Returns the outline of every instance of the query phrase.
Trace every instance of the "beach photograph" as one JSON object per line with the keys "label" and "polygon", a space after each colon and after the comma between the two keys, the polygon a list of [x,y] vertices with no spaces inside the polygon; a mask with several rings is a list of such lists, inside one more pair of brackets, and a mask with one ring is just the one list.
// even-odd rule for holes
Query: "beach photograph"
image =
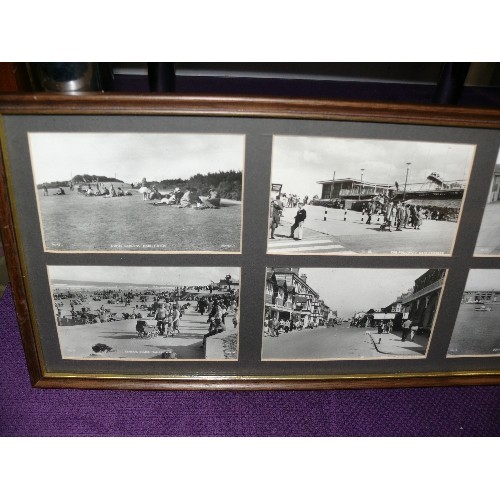
{"label": "beach photograph", "polygon": [[461,356],[500,356],[500,269],[471,269],[466,283],[447,354],[448,357]]}
{"label": "beach photograph", "polygon": [[435,318],[438,309],[446,274],[446,269],[384,269],[362,268],[296,268],[276,267],[267,269],[266,276],[265,305],[262,356],[263,360],[291,360],[318,361],[344,359],[419,358],[425,357]]}
{"label": "beach photograph", "polygon": [[45,251],[51,252],[94,252],[241,253],[243,182],[245,139],[244,135],[204,134],[113,133],[28,133],[28,139]]}
{"label": "beach photograph", "polygon": [[475,145],[410,141],[288,136],[273,136],[273,144],[268,237],[268,254],[414,255],[448,255],[452,252],[467,184],[475,152]]}
{"label": "beach photograph", "polygon": [[151,360],[206,360],[235,361],[238,356],[240,269],[215,267],[147,267],[115,266],[48,266],[48,271],[62,359]]}
{"label": "beach photograph", "polygon": [[499,152],[491,181],[490,187],[487,198],[484,212],[476,245],[474,254],[477,256],[500,256],[500,152]]}

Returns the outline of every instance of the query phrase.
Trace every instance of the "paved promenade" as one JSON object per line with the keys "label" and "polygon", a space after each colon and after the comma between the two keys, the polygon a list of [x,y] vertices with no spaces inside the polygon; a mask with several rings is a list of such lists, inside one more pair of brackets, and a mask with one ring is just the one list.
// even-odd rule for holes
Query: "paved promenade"
{"label": "paved promenade", "polygon": [[281,359],[314,360],[383,358],[388,357],[422,357],[425,353],[425,347],[428,341],[427,337],[421,336],[415,336],[413,340],[401,341],[401,334],[397,332],[393,334],[378,334],[376,328],[358,328],[340,325],[327,328],[322,327],[291,332],[283,334],[278,337],[263,337],[263,359]]}
{"label": "paved promenade", "polygon": [[[172,349],[176,354],[178,359],[204,359],[206,354],[214,359],[224,359],[224,349],[211,349],[206,353],[202,346],[203,336],[208,332],[207,315],[199,315],[191,306],[185,313],[180,322],[180,333],[176,333],[173,337],[160,336],[148,338],[139,338],[135,329],[137,319],[73,326],[58,327],[60,345],[63,358],[85,359],[92,358],[119,359],[162,359],[162,352]],[[232,325],[232,316],[227,316],[226,321],[226,333],[217,336],[222,339],[239,331]],[[109,352],[96,354],[90,348],[97,343],[104,343],[113,349]],[[156,320],[148,318],[147,322],[152,325],[156,324]]]}
{"label": "paved promenade", "polygon": [[397,232],[394,227],[391,232],[379,230],[382,221],[382,217],[373,216],[371,225],[366,224],[367,217],[359,212],[308,205],[306,206],[307,216],[304,226],[303,239],[300,241],[289,238],[290,230],[297,210],[293,208],[285,208],[280,225],[276,230],[274,240],[268,239],[268,249],[269,253],[295,254],[299,253],[312,254],[334,253],[343,254],[386,254],[390,255],[421,254],[449,254],[454,240],[457,224],[452,222],[442,221],[424,220],[420,230],[409,228]]}

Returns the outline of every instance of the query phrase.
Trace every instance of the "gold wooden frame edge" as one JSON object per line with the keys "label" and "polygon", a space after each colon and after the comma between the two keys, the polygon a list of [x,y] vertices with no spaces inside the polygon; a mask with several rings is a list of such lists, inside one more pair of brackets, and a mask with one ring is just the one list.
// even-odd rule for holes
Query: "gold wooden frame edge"
{"label": "gold wooden frame edge", "polygon": [[[198,116],[302,119],[423,125],[485,129],[500,129],[500,110],[325,100],[222,96],[91,94],[72,96],[57,94],[0,94],[0,129],[3,133],[2,115],[113,115]],[[9,185],[8,160],[5,145],[0,152],[0,201],[0,230],[2,234],[12,291],[30,378],[33,386],[39,388],[154,390],[305,390],[395,388],[484,385],[500,384],[500,371],[491,370],[483,371],[419,372],[391,374],[308,375],[285,375],[217,376],[201,375],[169,376],[98,374],[48,373],[43,365],[43,359],[36,333],[37,328],[31,313],[31,296],[28,291],[22,247],[15,226],[16,215],[12,209]]]}
{"label": "gold wooden frame edge", "polygon": [[402,388],[485,385],[496,385],[500,383],[500,372],[492,371],[484,371],[469,372],[452,372],[406,373],[397,375],[387,374],[318,375],[226,376],[190,375],[180,376],[106,375],[85,375],[52,373],[43,375],[34,383],[34,387],[45,388],[91,389],[152,390],[305,390]]}

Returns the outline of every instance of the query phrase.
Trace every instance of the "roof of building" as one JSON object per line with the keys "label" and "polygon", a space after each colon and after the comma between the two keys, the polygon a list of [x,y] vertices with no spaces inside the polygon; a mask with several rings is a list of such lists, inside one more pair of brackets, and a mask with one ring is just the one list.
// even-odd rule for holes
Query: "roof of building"
{"label": "roof of building", "polygon": [[375,183],[363,180],[351,178],[344,178],[338,179],[333,180],[333,179],[322,181],[317,181],[318,184],[336,184],[346,182],[351,182],[362,185],[378,187],[391,188],[395,188],[394,182],[390,184],[384,183]]}

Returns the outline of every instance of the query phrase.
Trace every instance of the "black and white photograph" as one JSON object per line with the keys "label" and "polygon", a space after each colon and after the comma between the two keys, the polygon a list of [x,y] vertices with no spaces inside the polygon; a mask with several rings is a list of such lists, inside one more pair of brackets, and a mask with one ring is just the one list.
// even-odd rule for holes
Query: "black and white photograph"
{"label": "black and white photograph", "polygon": [[449,255],[452,251],[470,171],[475,153],[475,145],[461,144],[343,138],[274,136],[273,142],[271,186],[267,253],[280,254],[406,255]]}
{"label": "black and white photograph", "polygon": [[236,361],[238,356],[240,268],[206,267],[53,266],[48,266],[48,271],[62,359],[153,360],[205,360]]}
{"label": "black and white photograph", "polygon": [[448,357],[459,356],[500,356],[500,269],[471,269],[469,273],[454,327],[448,351]]}
{"label": "black and white photograph", "polygon": [[500,256],[500,151],[499,153],[494,170],[483,216],[476,244],[475,253],[476,256]]}
{"label": "black and white photograph", "polygon": [[438,309],[446,274],[446,269],[384,269],[362,268],[267,268],[266,281],[262,360],[301,360],[314,361],[342,359],[419,358],[425,357],[435,318]]}
{"label": "black and white photograph", "polygon": [[219,253],[241,253],[241,243],[243,182],[245,139],[244,135],[201,134],[114,133],[29,133],[28,137],[45,249],[50,252],[155,252],[178,253],[202,252]]}

